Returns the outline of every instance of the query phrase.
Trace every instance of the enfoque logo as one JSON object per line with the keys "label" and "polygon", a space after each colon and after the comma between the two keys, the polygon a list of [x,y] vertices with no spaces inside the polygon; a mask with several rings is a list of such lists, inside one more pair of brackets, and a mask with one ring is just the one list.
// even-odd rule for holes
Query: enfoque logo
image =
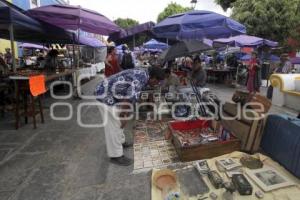
{"label": "enfoque logo", "polygon": [[[235,115],[229,114],[224,111],[224,104],[220,103],[217,103],[212,99],[207,102],[180,102],[173,103],[165,102],[164,99],[171,96],[177,98],[184,97],[194,97],[196,94],[191,94],[187,95],[182,93],[172,94],[151,93],[151,94],[143,92],[140,96],[143,101],[142,103],[137,103],[121,102],[117,103],[112,106],[109,106],[101,102],[101,99],[105,97],[107,93],[107,90],[100,96],[85,96],[79,104],[73,105],[70,100],[74,94],[72,83],[67,81],[54,81],[50,87],[50,93],[52,98],[58,101],[50,105],[50,116],[52,120],[63,121],[71,120],[76,115],[77,122],[78,126],[86,128],[98,128],[105,127],[109,122],[114,121],[139,120],[145,120],[145,115],[147,120],[161,120],[166,114],[176,120],[192,120],[196,119],[211,120],[221,119],[224,120],[238,120],[242,119],[247,120],[260,120],[265,116],[263,115],[256,114],[264,112],[264,106],[259,103],[248,103],[244,105],[237,104],[235,107]],[[69,93],[65,95],[56,95],[53,88],[58,85],[67,85],[69,88]],[[88,115],[91,114],[95,115],[96,112],[98,115],[93,117],[99,119],[99,122],[92,124],[84,122]],[[57,116],[55,110],[63,111],[66,116]],[[76,93],[81,97],[81,87],[77,87]],[[125,99],[130,99],[132,95],[128,95]],[[148,102],[146,101],[152,98],[152,102]],[[115,97],[120,97],[117,93]],[[148,108],[147,112],[144,108]],[[181,115],[184,111],[185,115]],[[255,107],[255,112],[252,108]]]}

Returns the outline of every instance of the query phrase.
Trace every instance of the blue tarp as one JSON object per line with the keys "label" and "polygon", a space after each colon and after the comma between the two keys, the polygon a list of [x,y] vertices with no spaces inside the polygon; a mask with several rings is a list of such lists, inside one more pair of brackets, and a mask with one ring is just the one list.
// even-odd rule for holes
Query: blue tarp
{"label": "blue tarp", "polygon": [[282,165],[294,175],[300,178],[300,136],[299,132],[300,126],[300,119],[298,119],[283,115],[269,115],[264,129],[264,132],[261,143],[261,146],[265,153],[269,156],[274,160],[278,162]]}
{"label": "blue tarp", "polygon": [[213,39],[225,37],[229,37],[235,35],[245,34],[246,30],[245,26],[237,22],[232,19],[216,13],[209,11],[190,11],[188,12],[171,16],[159,23],[153,28],[153,31],[156,36],[161,38],[180,39],[201,39],[206,38]]}

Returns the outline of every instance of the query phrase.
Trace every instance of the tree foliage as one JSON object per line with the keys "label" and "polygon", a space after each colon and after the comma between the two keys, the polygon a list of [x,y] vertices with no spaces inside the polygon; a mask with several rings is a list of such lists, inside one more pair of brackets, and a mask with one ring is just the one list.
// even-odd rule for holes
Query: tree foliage
{"label": "tree foliage", "polygon": [[232,8],[234,2],[238,1],[236,0],[215,0],[216,3],[220,5],[223,9],[225,11],[227,11],[228,8]]}
{"label": "tree foliage", "polygon": [[287,44],[288,38],[292,38],[296,40],[296,41],[300,41],[300,35],[299,31],[300,25],[300,0],[231,0],[214,0],[218,3],[225,9],[230,7],[232,10],[232,17],[246,26],[248,34],[276,41],[278,41],[281,45],[286,46]]}
{"label": "tree foliage", "polygon": [[114,21],[118,26],[119,26],[124,29],[132,27],[139,24],[139,22],[133,19],[127,18],[119,18]]}
{"label": "tree foliage", "polygon": [[174,2],[170,2],[172,3],[169,3],[167,7],[158,15],[157,22],[159,22],[172,15],[182,13],[193,9],[190,7],[184,7]]}

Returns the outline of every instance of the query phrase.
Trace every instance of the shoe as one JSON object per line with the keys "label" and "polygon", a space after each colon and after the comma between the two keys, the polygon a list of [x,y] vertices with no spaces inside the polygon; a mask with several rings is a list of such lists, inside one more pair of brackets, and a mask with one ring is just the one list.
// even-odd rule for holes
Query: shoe
{"label": "shoe", "polygon": [[134,145],[126,142],[122,144],[123,148],[129,148],[133,146]]}
{"label": "shoe", "polygon": [[115,164],[117,165],[124,166],[128,166],[132,165],[133,161],[133,160],[128,158],[124,156],[120,156],[122,157],[112,158],[110,158],[110,161]]}

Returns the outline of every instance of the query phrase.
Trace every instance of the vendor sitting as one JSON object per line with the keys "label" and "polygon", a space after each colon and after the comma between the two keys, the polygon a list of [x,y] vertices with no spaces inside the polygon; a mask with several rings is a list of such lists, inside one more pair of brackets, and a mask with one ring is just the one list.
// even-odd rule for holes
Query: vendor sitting
{"label": "vendor sitting", "polygon": [[198,56],[194,59],[192,73],[191,77],[195,84],[195,86],[200,87],[204,87],[206,84],[207,76],[206,72],[203,68],[201,62],[201,60]]}
{"label": "vendor sitting", "polygon": [[99,106],[100,111],[102,114],[102,118],[104,122],[104,128],[106,143],[107,153],[109,158],[111,162],[118,165],[127,166],[132,164],[132,160],[124,156],[123,151],[123,147],[125,148],[129,146],[125,142],[125,136],[123,130],[126,124],[124,117],[129,116],[128,107],[134,103],[139,97],[139,95],[143,88],[148,84],[152,86],[160,84],[158,83],[165,78],[164,72],[161,68],[157,67],[151,67],[147,69],[133,69],[125,70],[116,74],[111,76],[98,84],[95,91],[96,97],[101,103]]}
{"label": "vendor sitting", "polygon": [[163,84],[162,86],[162,90],[165,91],[171,92],[177,89],[180,85],[180,81],[177,75],[170,72],[172,71],[168,68],[166,69],[165,70],[165,75],[166,79],[165,79]]}

